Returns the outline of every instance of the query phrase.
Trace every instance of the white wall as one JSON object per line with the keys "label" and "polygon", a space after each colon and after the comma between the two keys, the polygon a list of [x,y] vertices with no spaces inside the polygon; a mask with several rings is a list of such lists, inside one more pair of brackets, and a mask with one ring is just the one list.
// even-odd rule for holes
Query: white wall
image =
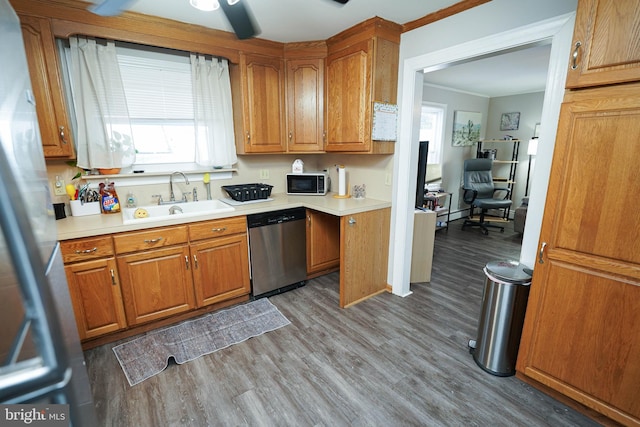
{"label": "white wall", "polygon": [[489,116],[490,98],[446,89],[426,84],[423,88],[423,101],[447,104],[447,115],[445,121],[445,130],[442,151],[442,159],[441,163],[442,173],[442,188],[452,193],[452,220],[462,217],[458,210],[468,207],[461,200],[461,188],[464,159],[475,157],[476,146],[452,146],[453,122],[455,111],[465,111],[478,112],[482,114],[481,131],[481,139],[487,136],[486,132]]}
{"label": "white wall", "polygon": [[[557,120],[562,91],[558,81],[564,82],[574,16],[577,0],[558,1],[552,0],[541,0],[534,2],[526,0],[494,0],[464,12],[403,34],[401,39],[399,69],[399,136],[394,157],[394,182],[399,183],[394,188],[393,199],[389,278],[395,295],[410,295],[409,283],[410,259],[403,254],[410,253],[413,225],[413,215],[411,195],[415,189],[415,168],[410,160],[416,156],[411,142],[417,138],[417,128],[415,124],[419,119],[419,106],[422,90],[422,76],[417,72],[423,67],[467,59],[551,38],[552,42],[551,64],[547,90],[550,84],[554,93],[546,93],[543,110],[548,117],[546,130],[550,132],[551,140],[555,141],[555,127],[551,133],[552,122]],[[539,155],[537,160],[539,164],[550,160],[553,147],[550,143],[548,154]],[[543,212],[532,212],[530,208],[529,215],[540,216],[532,222],[538,224]],[[525,232],[522,251],[531,251],[530,247],[524,247],[524,240],[530,243]],[[548,172],[548,168],[540,167],[540,173]],[[416,90],[416,85],[420,85],[420,91]]]}

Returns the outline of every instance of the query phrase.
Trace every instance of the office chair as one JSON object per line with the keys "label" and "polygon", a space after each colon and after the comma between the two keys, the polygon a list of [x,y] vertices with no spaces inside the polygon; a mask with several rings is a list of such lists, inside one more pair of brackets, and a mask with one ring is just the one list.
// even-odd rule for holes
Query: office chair
{"label": "office chair", "polygon": [[[504,227],[499,225],[492,224],[488,221],[485,221],[485,215],[489,209],[509,209],[513,201],[509,200],[510,193],[510,189],[506,188],[498,188],[494,187],[492,172],[492,159],[484,158],[478,159],[467,159],[464,163],[463,188],[463,201],[471,206],[469,218],[464,221],[462,229],[464,229],[468,226],[481,228],[483,234],[487,235],[490,227],[497,228],[504,233]],[[475,207],[480,209],[479,221],[470,219],[473,215]],[[506,192],[503,198],[496,197],[497,192]]]}

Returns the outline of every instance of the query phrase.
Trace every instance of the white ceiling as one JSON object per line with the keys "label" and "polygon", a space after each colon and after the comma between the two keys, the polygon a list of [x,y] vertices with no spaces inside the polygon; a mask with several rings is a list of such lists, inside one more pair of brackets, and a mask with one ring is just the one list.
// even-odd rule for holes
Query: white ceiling
{"label": "white ceiling", "polygon": [[[461,0],[350,0],[345,6],[330,0],[242,0],[251,12],[260,30],[259,38],[280,42],[324,40],[371,17],[378,16],[399,24],[404,24],[459,2]],[[534,48],[458,65],[425,74],[425,82],[490,97],[503,96],[544,90],[549,56],[549,46]],[[189,5],[189,0],[129,0],[128,10],[229,32],[233,31],[221,9],[210,12],[199,11]],[[100,4],[103,0],[91,0]]]}
{"label": "white ceiling", "polygon": [[[404,24],[459,2],[460,0],[351,0],[344,6],[332,0],[241,0],[248,7],[261,31],[257,37],[274,41],[286,42],[324,40],[358,23],[375,16],[400,24]],[[188,0],[134,0],[127,10],[133,11],[226,31],[232,31],[221,9],[210,12],[203,12],[191,7]],[[101,3],[103,0],[91,0],[95,3]]]}
{"label": "white ceiling", "polygon": [[424,78],[424,83],[489,97],[496,97],[545,91],[551,44],[535,46],[520,50],[450,66],[441,70],[426,72]]}

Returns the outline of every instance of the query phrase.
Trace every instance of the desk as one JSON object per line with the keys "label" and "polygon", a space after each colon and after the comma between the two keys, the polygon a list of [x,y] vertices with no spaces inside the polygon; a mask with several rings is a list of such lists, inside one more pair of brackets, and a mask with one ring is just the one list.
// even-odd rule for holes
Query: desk
{"label": "desk", "polygon": [[410,283],[430,282],[434,247],[434,242],[436,227],[436,212],[429,210],[426,211],[416,210],[414,214],[414,225],[411,262]]}
{"label": "desk", "polygon": [[442,229],[448,230],[448,226],[450,219],[450,214],[452,197],[452,193],[446,192],[429,192],[425,194],[425,202],[424,207],[433,211],[436,213],[436,231]]}

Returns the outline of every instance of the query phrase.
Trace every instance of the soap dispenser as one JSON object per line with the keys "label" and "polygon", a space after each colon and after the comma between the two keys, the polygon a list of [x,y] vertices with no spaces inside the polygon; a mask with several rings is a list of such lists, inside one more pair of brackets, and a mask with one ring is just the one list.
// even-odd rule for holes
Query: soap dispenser
{"label": "soap dispenser", "polygon": [[126,204],[127,208],[133,208],[137,207],[137,203],[135,195],[130,191],[131,192],[128,192],[126,200]]}

